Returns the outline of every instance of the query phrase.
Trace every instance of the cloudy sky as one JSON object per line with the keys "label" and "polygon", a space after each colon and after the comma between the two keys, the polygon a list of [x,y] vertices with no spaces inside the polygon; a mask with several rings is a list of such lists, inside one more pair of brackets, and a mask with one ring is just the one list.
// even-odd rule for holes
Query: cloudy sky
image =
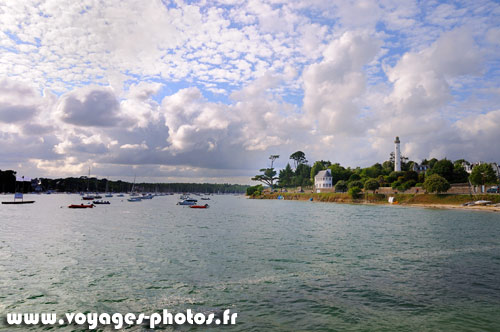
{"label": "cloudy sky", "polygon": [[0,169],[15,169],[25,176],[84,176],[91,165],[93,175],[126,179],[136,177],[149,181],[197,181],[250,183],[249,179],[259,168],[269,166],[269,154],[281,154],[275,165],[282,168],[291,153],[302,149],[310,161],[322,159],[350,166],[366,166],[388,159],[396,135],[401,137],[403,154],[415,160],[432,157],[500,162],[500,4],[496,1],[436,1],[382,0],[378,1],[268,0],[169,1],[165,0],[35,0],[2,0],[0,4]]}

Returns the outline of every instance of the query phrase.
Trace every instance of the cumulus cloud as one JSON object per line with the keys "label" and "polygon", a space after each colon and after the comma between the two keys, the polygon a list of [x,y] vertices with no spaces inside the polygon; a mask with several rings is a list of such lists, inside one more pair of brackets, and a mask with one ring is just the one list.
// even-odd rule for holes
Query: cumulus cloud
{"label": "cumulus cloud", "polygon": [[123,120],[119,115],[120,105],[114,94],[110,89],[102,88],[87,88],[74,91],[66,94],[59,100],[58,111],[61,116],[61,120],[67,123],[79,126],[98,127],[110,127],[117,126]]}

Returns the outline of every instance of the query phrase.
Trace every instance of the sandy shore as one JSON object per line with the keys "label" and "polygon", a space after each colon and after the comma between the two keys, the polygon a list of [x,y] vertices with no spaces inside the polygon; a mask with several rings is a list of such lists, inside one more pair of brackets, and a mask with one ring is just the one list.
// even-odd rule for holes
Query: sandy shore
{"label": "sandy shore", "polygon": [[400,206],[410,206],[428,208],[449,209],[471,210],[472,211],[481,211],[500,212],[500,206],[464,206],[460,205],[444,204],[400,204]]}

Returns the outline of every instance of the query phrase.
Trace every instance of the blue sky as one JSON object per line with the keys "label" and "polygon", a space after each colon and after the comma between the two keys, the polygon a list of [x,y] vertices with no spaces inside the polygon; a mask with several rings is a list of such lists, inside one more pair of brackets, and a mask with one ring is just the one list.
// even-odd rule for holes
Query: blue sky
{"label": "blue sky", "polygon": [[269,154],[280,154],[275,166],[285,167],[289,155],[298,150],[304,151],[309,160],[329,160],[353,167],[370,165],[387,159],[395,136],[401,136],[403,153],[412,159],[437,158],[500,161],[500,152],[492,142],[500,142],[500,20],[500,4],[494,1],[329,1],[313,0],[125,1],[5,1],[0,4],[0,145],[0,169],[12,168],[28,176],[80,176],[91,166],[93,175],[127,179],[135,175],[153,181],[194,181],[247,183],[256,170],[267,165]]}

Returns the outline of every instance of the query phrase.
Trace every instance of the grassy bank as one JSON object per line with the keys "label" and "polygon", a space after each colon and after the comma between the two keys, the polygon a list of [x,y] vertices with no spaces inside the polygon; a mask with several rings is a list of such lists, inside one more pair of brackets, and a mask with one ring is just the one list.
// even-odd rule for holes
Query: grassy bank
{"label": "grassy bank", "polygon": [[313,201],[326,202],[351,203],[355,203],[388,204],[388,196],[394,196],[398,204],[421,205],[461,205],[467,202],[481,200],[487,200],[496,203],[500,203],[500,195],[482,194],[484,195],[463,195],[441,194],[397,194],[393,195],[377,194],[362,194],[359,199],[354,199],[346,193],[273,193],[269,194],[265,194],[253,198],[260,199],[276,199],[281,195],[286,200],[308,200],[313,199]]}

